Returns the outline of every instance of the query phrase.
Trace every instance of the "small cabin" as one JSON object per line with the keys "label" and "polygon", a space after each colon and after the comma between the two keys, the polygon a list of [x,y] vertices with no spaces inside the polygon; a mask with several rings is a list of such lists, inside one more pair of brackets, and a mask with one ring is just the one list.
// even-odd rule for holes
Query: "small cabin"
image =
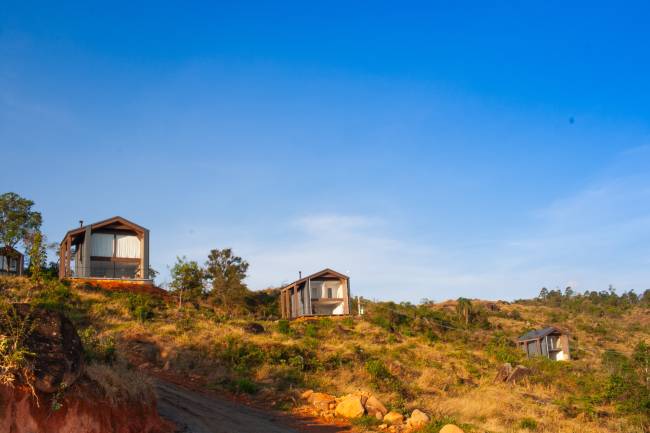
{"label": "small cabin", "polygon": [[538,330],[533,330],[519,337],[516,344],[526,353],[529,358],[536,356],[544,356],[552,360],[561,361],[565,361],[570,360],[569,340],[568,335],[557,328],[553,327],[549,327]]}
{"label": "small cabin", "polygon": [[329,269],[325,269],[321,271],[300,279],[282,288],[280,294],[281,317],[288,319],[309,316],[337,316],[350,314],[350,280],[348,276]]}
{"label": "small cabin", "polygon": [[67,232],[60,245],[60,256],[59,277],[74,279],[111,279],[132,282],[153,283],[149,276],[149,230],[122,217],[117,216],[85,226],[81,221],[80,226]]}
{"label": "small cabin", "polygon": [[23,274],[24,266],[24,255],[14,248],[9,246],[4,247],[0,248],[0,275],[10,275],[19,276]]}

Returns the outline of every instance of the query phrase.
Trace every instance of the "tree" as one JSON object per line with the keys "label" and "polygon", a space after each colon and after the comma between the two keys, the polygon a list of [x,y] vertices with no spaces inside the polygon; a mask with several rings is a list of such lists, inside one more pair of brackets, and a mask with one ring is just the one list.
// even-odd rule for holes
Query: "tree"
{"label": "tree", "polygon": [[180,309],[184,299],[192,300],[196,300],[203,294],[205,274],[204,270],[200,267],[196,261],[189,261],[185,258],[176,257],[176,262],[170,271],[172,279],[170,286],[174,292],[178,295],[179,305]]}
{"label": "tree", "polygon": [[15,193],[10,192],[0,195],[0,242],[4,246],[14,247],[20,242],[25,240],[39,230],[42,223],[42,217],[39,212],[32,210],[34,202],[24,198]]}
{"label": "tree", "polygon": [[457,301],[456,311],[458,316],[465,324],[467,327],[470,323],[472,318],[473,312],[473,307],[471,302],[469,299],[461,297]]}
{"label": "tree", "polygon": [[43,236],[40,231],[36,231],[30,238],[29,243],[29,256],[30,260],[29,269],[32,280],[38,283],[41,282],[43,274],[43,268],[46,264],[46,248],[43,242]]}
{"label": "tree", "polygon": [[244,298],[249,291],[243,281],[245,279],[249,264],[240,257],[234,255],[230,247],[222,250],[216,249],[211,250],[207,260],[205,270],[207,279],[211,282],[212,289],[210,294],[225,307],[232,307],[243,304]]}

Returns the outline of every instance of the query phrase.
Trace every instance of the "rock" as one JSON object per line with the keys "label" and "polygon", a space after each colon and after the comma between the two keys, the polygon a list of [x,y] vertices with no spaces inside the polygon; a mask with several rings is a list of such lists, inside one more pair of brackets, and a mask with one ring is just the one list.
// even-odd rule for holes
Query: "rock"
{"label": "rock", "polygon": [[244,330],[249,333],[254,334],[260,334],[264,332],[265,330],[263,326],[258,323],[252,322],[244,326]]}
{"label": "rock", "polygon": [[382,418],[388,411],[386,407],[381,403],[381,401],[374,396],[370,395],[367,399],[365,403],[365,408],[368,414],[372,416],[377,414],[377,413],[381,414]]}
{"label": "rock", "polygon": [[408,420],[407,424],[412,427],[420,427],[426,425],[430,420],[429,416],[424,413],[418,409],[415,409]]}
{"label": "rock", "polygon": [[374,416],[377,420],[382,421],[383,419],[383,414],[381,412],[377,411]]}
{"label": "rock", "polygon": [[517,365],[513,370],[506,380],[506,382],[511,383],[516,383],[531,374],[531,370],[521,365]]}
{"label": "rock", "polygon": [[509,363],[504,363],[500,367],[496,376],[494,380],[494,382],[503,382],[507,381],[508,378],[512,372],[513,368],[511,364]]}
{"label": "rock", "polygon": [[72,322],[61,313],[33,307],[27,304],[13,304],[8,315],[3,313],[4,317],[0,317],[0,333],[9,333],[8,328],[24,322],[30,323],[33,330],[26,337],[24,343],[28,351],[37,355],[33,362],[35,379],[33,384],[37,390],[46,393],[53,393],[58,391],[64,383],[66,387],[73,384],[83,373],[83,349],[81,341]]}
{"label": "rock", "polygon": [[323,393],[313,392],[308,399],[308,402],[318,409],[324,411],[328,411],[330,403],[336,403],[335,397],[331,395]]}
{"label": "rock", "polygon": [[379,430],[383,430],[387,428],[389,426],[386,424],[380,424],[378,427]]}
{"label": "rock", "polygon": [[311,390],[312,389],[304,391],[301,395],[301,399],[306,400],[308,400],[314,392],[315,391]]}
{"label": "rock", "polygon": [[387,424],[394,425],[402,424],[404,420],[404,419],[403,415],[397,412],[391,411],[390,410],[383,418],[383,419]]}
{"label": "rock", "polygon": [[358,418],[364,415],[365,411],[362,401],[361,396],[352,395],[347,397],[337,404],[335,411],[336,415],[346,418]]}
{"label": "rock", "polygon": [[459,427],[453,424],[448,424],[444,426],[443,426],[439,433],[464,433],[464,431]]}

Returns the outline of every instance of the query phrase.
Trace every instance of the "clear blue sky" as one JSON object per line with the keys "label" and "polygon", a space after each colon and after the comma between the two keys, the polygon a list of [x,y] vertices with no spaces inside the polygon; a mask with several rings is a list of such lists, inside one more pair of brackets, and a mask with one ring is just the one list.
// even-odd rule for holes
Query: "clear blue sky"
{"label": "clear blue sky", "polygon": [[25,1],[0,4],[0,189],[32,198],[44,216],[44,232],[55,242],[80,219],[90,222],[119,214],[151,229],[152,266],[161,271],[160,283],[178,254],[203,262],[210,248],[232,247],[251,263],[248,284],[255,289],[290,281],[299,273],[331,267],[351,275],[353,293],[372,298],[419,301],[423,297],[439,300],[461,296],[510,299],[535,295],[541,286],[601,290],[612,284],[620,290],[650,288],[650,11],[646,2],[619,4],[548,2],[409,3],[351,2],[178,3],[146,2],[53,2],[33,3]]}

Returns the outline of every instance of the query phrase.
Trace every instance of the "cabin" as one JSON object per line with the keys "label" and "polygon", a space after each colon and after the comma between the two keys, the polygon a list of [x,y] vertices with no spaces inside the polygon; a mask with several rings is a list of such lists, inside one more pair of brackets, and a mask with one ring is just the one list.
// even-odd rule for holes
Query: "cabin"
{"label": "cabin", "polygon": [[538,330],[533,330],[519,337],[516,344],[526,353],[529,358],[536,356],[544,356],[552,360],[561,361],[566,361],[570,360],[569,340],[568,335],[557,328],[553,327],[549,327]]}
{"label": "cabin", "polygon": [[85,226],[80,220],[80,227],[67,232],[60,244],[60,254],[59,279],[107,279],[131,282],[154,283],[149,277],[149,230],[122,217],[117,216]]}
{"label": "cabin", "polygon": [[10,275],[19,276],[23,274],[24,266],[24,255],[14,248],[9,246],[4,247],[0,248],[0,275]]}
{"label": "cabin", "polygon": [[281,318],[290,319],[312,316],[337,316],[350,314],[350,277],[330,269],[325,269],[321,271],[300,279],[282,288],[280,294]]}

